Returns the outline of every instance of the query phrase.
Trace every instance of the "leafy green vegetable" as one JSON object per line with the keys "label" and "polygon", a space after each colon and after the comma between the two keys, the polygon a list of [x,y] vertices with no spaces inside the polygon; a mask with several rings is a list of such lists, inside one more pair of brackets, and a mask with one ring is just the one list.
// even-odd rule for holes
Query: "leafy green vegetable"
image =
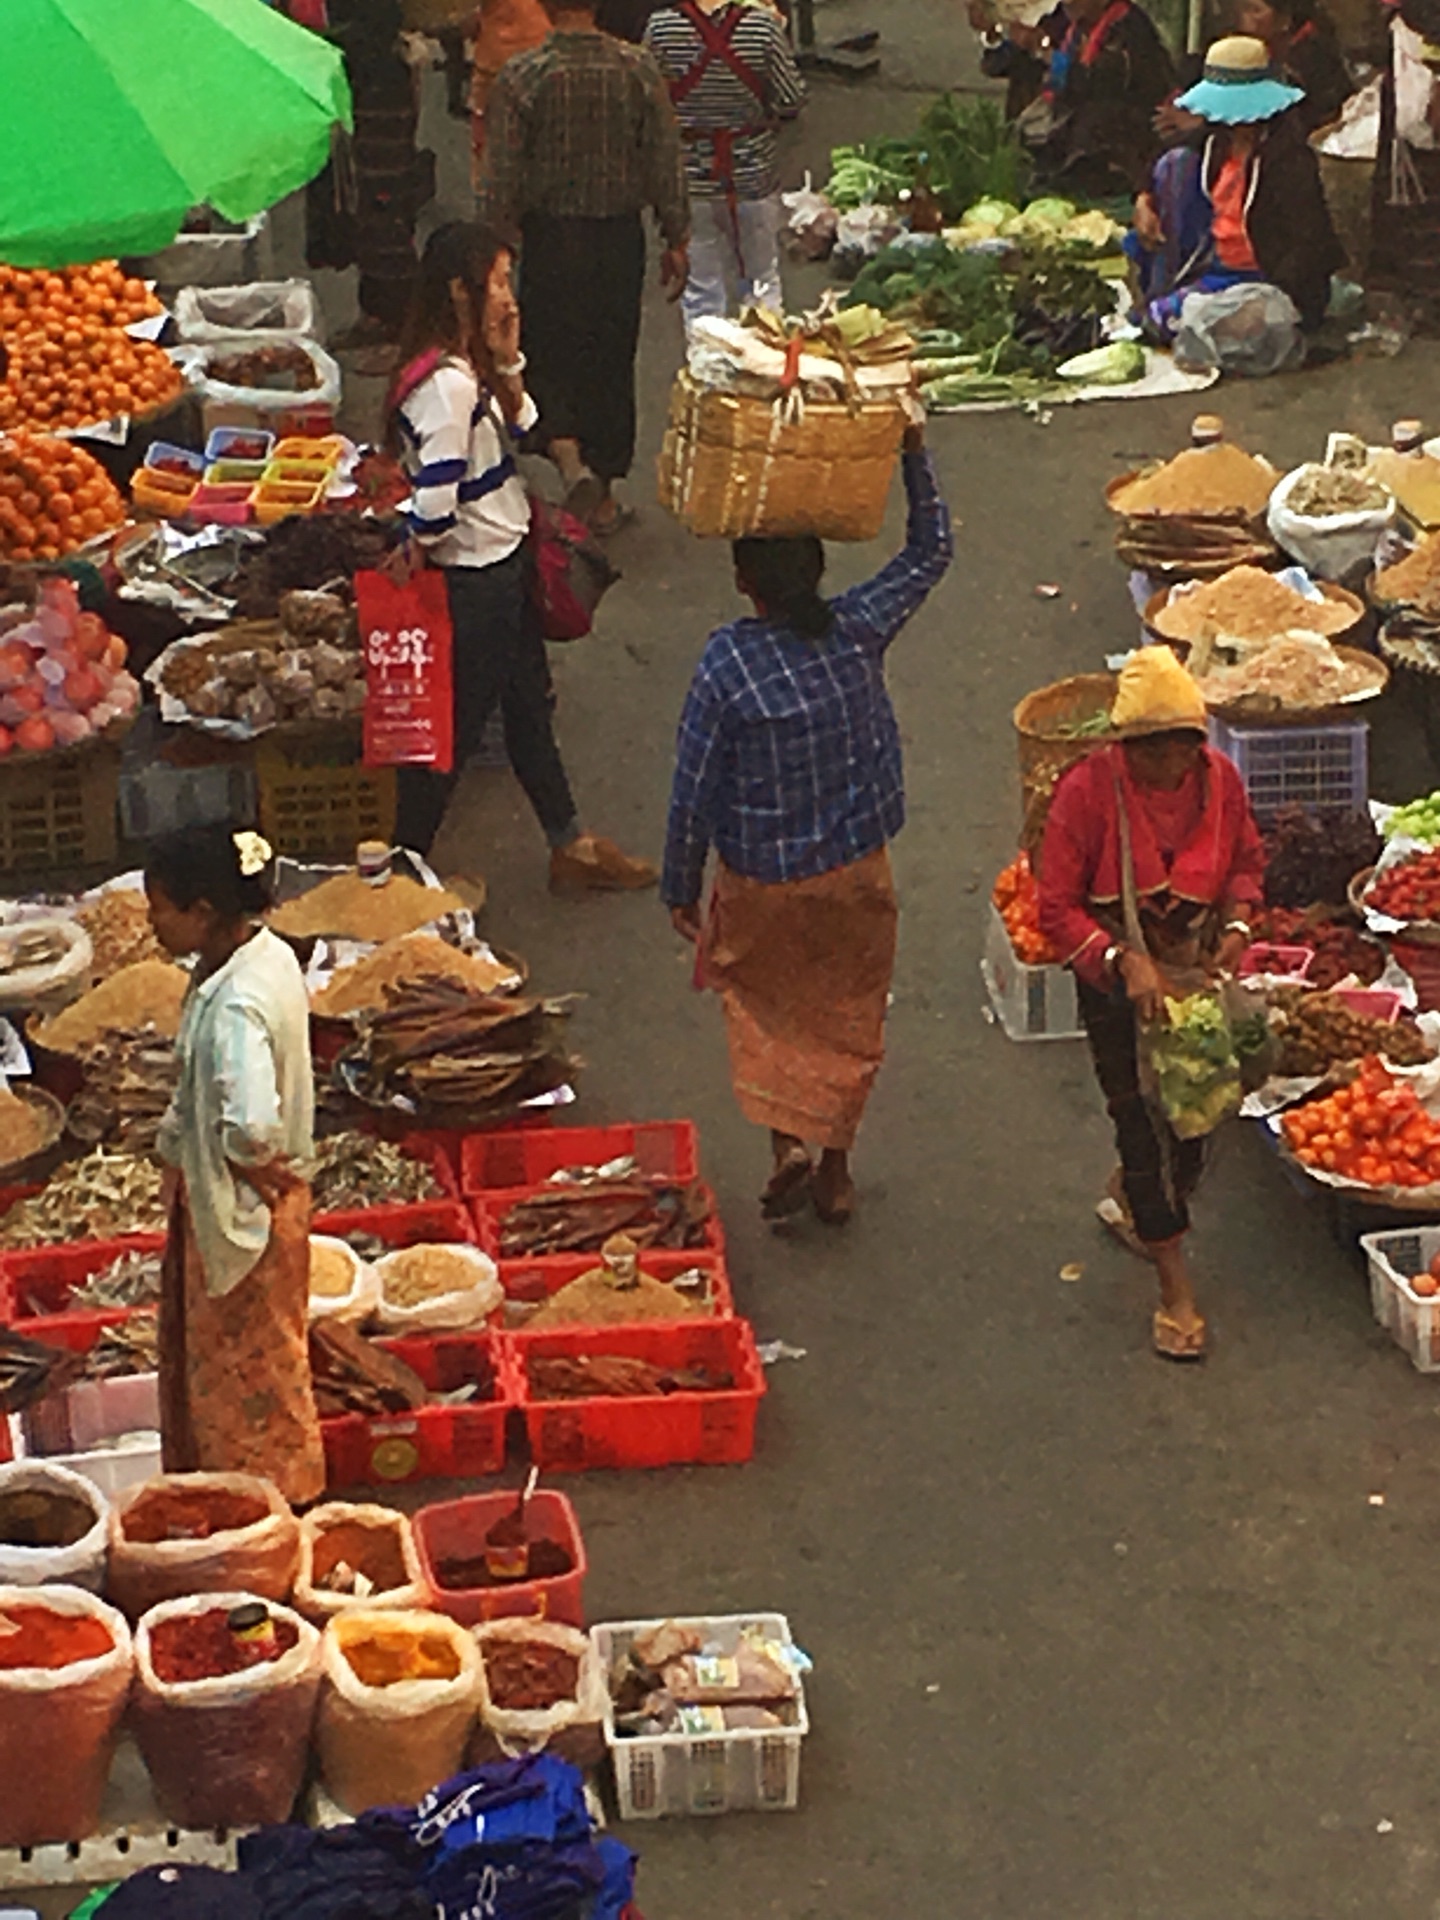
{"label": "leafy green vegetable", "polygon": [[1019,145],[998,104],[988,97],[955,98],[945,93],[930,103],[911,138],[890,138],[832,149],[832,174],[825,193],[841,212],[869,203],[893,203],[904,193],[933,195],[946,219],[953,220],[976,201],[1004,201],[1009,214],[1021,203],[1028,167]]}
{"label": "leafy green vegetable", "polygon": [[1160,1105],[1175,1133],[1184,1140],[1208,1134],[1239,1109],[1242,1096],[1240,1068],[1230,1022],[1217,994],[1204,990],[1180,1000],[1166,999],[1164,1020],[1148,1034],[1149,1058],[1155,1074]]}
{"label": "leafy green vegetable", "polygon": [[1142,377],[1147,369],[1144,348],[1136,341],[1123,339],[1075,356],[1063,362],[1056,370],[1058,377],[1089,385],[1126,385]]}

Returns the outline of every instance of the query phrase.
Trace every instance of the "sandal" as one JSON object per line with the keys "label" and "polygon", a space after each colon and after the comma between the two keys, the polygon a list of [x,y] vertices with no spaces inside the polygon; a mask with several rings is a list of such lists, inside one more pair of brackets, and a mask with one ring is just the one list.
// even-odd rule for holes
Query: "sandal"
{"label": "sandal", "polygon": [[787,1150],[784,1157],[776,1166],[761,1196],[762,1217],[771,1220],[787,1217],[803,1209],[809,1196],[813,1167],[809,1154],[802,1145]]}
{"label": "sandal", "polygon": [[1190,1363],[1202,1361],[1206,1358],[1207,1326],[1202,1316],[1190,1327],[1184,1327],[1163,1308],[1157,1308],[1154,1314],[1152,1328],[1152,1344],[1157,1355],[1175,1362]]}

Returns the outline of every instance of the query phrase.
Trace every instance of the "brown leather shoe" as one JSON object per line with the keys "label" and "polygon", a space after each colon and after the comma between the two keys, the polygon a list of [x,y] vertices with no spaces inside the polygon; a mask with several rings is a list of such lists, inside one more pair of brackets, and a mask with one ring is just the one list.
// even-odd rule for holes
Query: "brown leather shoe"
{"label": "brown leather shoe", "polygon": [[593,890],[625,891],[640,890],[656,885],[659,869],[652,863],[626,856],[614,842],[595,834],[583,834],[568,846],[554,850],[551,857],[550,886],[554,893],[575,893]]}

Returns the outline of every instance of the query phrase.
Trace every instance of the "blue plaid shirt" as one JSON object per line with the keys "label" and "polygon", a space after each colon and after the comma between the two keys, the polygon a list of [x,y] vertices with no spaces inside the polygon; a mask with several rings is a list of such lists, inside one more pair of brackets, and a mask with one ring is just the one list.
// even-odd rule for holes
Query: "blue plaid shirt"
{"label": "blue plaid shirt", "polygon": [[805,879],[855,861],[882,847],[903,826],[905,809],[901,741],[884,678],[885,650],[945,572],[953,552],[949,517],[927,452],[902,458],[909,507],[906,546],[875,577],[833,599],[834,625],[823,639],[809,640],[770,620],[745,618],[716,630],[706,646],[681,715],[661,894],[671,907],[698,902],[710,845],[733,871],[765,883]]}

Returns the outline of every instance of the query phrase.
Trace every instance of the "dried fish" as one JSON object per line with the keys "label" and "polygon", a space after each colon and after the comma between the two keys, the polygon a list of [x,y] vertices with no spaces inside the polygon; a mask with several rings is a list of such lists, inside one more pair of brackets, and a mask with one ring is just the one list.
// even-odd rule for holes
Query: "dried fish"
{"label": "dried fish", "polygon": [[319,1140],[309,1171],[315,1212],[341,1212],[391,1204],[411,1204],[445,1196],[429,1162],[411,1156],[393,1143],[348,1129]]}
{"label": "dried fish", "polygon": [[159,1298],[161,1284],[162,1256],[158,1253],[130,1251],[120,1255],[107,1267],[71,1290],[69,1305],[71,1309],[112,1310],[142,1306]]}
{"label": "dried fish", "polygon": [[700,1182],[683,1183],[661,1176],[651,1178],[576,1184],[544,1189],[511,1206],[500,1221],[501,1252],[504,1258],[567,1251],[598,1252],[608,1237],[623,1230],[641,1247],[690,1248],[704,1244],[712,1207],[710,1191]]}
{"label": "dried fish", "polygon": [[86,1376],[93,1379],[112,1378],[152,1372],[158,1370],[158,1315],[156,1309],[147,1307],[131,1312],[124,1321],[103,1329],[86,1359]]}
{"label": "dried fish", "polygon": [[531,1388],[537,1400],[558,1400],[597,1397],[656,1397],[678,1392],[718,1392],[733,1389],[734,1377],[726,1370],[697,1366],[686,1369],[665,1369],[634,1357],[619,1355],[567,1356],[532,1356],[526,1363]]}
{"label": "dried fish", "polygon": [[152,1030],[119,1030],[97,1039],[79,1050],[85,1069],[84,1084],[68,1110],[68,1126],[72,1135],[85,1144],[98,1144],[146,1156],[153,1153],[158,1130],[178,1082],[179,1060],[172,1043]]}
{"label": "dried fish", "polygon": [[36,1341],[7,1328],[0,1327],[0,1414],[22,1412],[80,1376],[82,1363],[78,1355]]}
{"label": "dried fish", "polygon": [[350,1412],[376,1415],[414,1410],[428,1403],[431,1397],[421,1377],[392,1354],[372,1344],[352,1328],[329,1318],[312,1323],[309,1334],[309,1351],[316,1406],[323,1418]]}
{"label": "dried fish", "polygon": [[0,1219],[0,1247],[18,1247],[110,1238],[139,1233],[165,1233],[168,1224],[161,1195],[162,1175],[159,1165],[133,1154],[100,1149],[61,1167],[39,1193],[15,1203]]}

